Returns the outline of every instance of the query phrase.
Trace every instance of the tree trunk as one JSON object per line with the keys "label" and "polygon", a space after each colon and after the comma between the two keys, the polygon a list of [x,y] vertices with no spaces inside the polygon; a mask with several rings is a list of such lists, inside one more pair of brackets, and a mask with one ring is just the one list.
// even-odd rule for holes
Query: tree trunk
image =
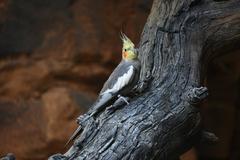
{"label": "tree trunk", "polygon": [[190,148],[204,137],[211,139],[211,134],[207,134],[202,131],[200,114],[196,105],[207,96],[207,91],[205,87],[200,87],[204,77],[204,72],[210,59],[218,55],[229,52],[229,49],[234,49],[240,46],[235,44],[240,44],[240,1],[238,0],[174,0],[155,0],[150,14],[142,34],[139,47],[140,59],[142,63],[142,68],[140,82],[146,82],[147,86],[141,94],[132,99],[129,105],[126,105],[112,113],[105,111],[98,116],[95,121],[89,121],[85,127],[81,135],[75,142],[71,148],[64,156],[59,154],[51,157],[50,159],[67,159],[92,160],[96,159],[101,160],[125,160],[129,159],[134,160],[170,160],[179,159],[179,156]]}

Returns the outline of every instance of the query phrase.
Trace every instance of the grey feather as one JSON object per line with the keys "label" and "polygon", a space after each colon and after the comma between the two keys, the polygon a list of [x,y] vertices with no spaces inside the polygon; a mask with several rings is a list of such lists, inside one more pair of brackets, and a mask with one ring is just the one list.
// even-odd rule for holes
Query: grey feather
{"label": "grey feather", "polygon": [[100,95],[95,103],[91,108],[89,112],[90,112],[90,116],[93,116],[98,112],[104,109],[106,105],[107,105],[113,101],[115,96],[116,95],[109,93],[105,93],[107,94]]}
{"label": "grey feather", "polygon": [[[91,115],[94,115],[108,106],[106,105],[112,104],[114,100],[116,100],[118,95],[127,95],[130,91],[136,84],[138,81],[139,74],[140,70],[140,64],[138,60],[131,60],[125,61],[127,60],[122,60],[118,66],[117,66],[108,79],[105,83],[101,91],[97,100],[90,111]],[[106,91],[114,87],[114,86],[119,78],[123,76],[128,70],[129,67],[133,66],[133,74],[131,77],[130,81],[123,87],[121,89],[114,92],[108,93],[106,93]]]}
{"label": "grey feather", "polygon": [[74,132],[65,145],[66,146],[77,137],[79,136],[82,130],[82,128],[80,125]]}
{"label": "grey feather", "polygon": [[[139,76],[136,74],[139,74],[140,68],[140,64],[138,60],[131,60],[125,61],[127,60],[122,60],[112,73],[108,79],[103,86],[102,91],[101,89],[100,94],[104,92],[108,89],[112,88],[113,86],[116,82],[118,78],[122,76],[126,73],[128,68],[131,66],[135,67],[134,68],[134,71],[136,75],[134,75],[133,79],[132,79],[133,81],[134,77]],[[135,83],[132,81],[128,84]]]}
{"label": "grey feather", "polygon": [[[117,66],[108,79],[103,86],[102,90],[100,91],[99,96],[96,101],[90,109],[88,113],[90,116],[94,116],[103,110],[108,106],[114,103],[115,100],[117,100],[117,96],[120,95],[126,96],[137,83],[139,78],[140,68],[140,63],[137,59],[135,60],[122,60],[118,66]],[[129,68],[133,68],[133,72],[127,84],[121,85],[121,89],[120,87],[119,90],[114,90],[114,92],[106,92],[107,90],[112,89],[117,82],[119,78],[124,76],[129,70]],[[81,126],[78,127],[78,128],[73,134],[69,140],[68,143],[76,138],[81,132]]]}

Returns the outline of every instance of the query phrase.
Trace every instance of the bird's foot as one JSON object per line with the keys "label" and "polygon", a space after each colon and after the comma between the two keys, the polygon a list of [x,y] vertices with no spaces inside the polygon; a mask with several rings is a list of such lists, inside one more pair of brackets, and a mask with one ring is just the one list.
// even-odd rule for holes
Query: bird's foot
{"label": "bird's foot", "polygon": [[106,108],[107,111],[111,113],[125,104],[129,104],[129,102],[130,98],[128,97],[123,97],[121,96],[114,102],[115,103],[110,106]]}
{"label": "bird's foot", "polygon": [[123,100],[128,106],[129,104],[128,100],[130,100],[126,98],[128,97],[124,97],[120,95],[118,95],[118,99]]}

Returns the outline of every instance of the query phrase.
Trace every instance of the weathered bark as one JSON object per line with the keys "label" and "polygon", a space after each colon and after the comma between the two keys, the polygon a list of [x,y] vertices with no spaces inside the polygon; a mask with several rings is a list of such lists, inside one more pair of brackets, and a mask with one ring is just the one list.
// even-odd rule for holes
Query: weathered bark
{"label": "weathered bark", "polygon": [[142,64],[140,83],[151,78],[146,89],[132,100],[129,105],[126,105],[112,113],[105,111],[94,120],[87,122],[82,134],[75,142],[71,149],[64,155],[55,155],[50,158],[55,159],[75,159],[122,160],[126,159],[137,160],[143,160],[158,159],[165,160],[178,159],[180,155],[197,143],[204,136],[209,139],[213,138],[211,134],[207,134],[202,130],[199,110],[196,105],[207,96],[207,89],[201,86],[207,64],[212,57],[229,52],[225,49],[234,49],[240,46],[235,45],[240,43],[240,0],[222,1],[200,0],[155,0],[149,17],[143,31],[139,47],[140,57]]}

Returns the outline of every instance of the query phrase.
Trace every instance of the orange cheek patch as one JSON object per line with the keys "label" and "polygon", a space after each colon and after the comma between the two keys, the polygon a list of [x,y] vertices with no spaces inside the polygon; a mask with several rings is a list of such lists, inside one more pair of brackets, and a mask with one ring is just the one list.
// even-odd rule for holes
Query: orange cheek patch
{"label": "orange cheek patch", "polygon": [[123,52],[122,54],[123,58],[126,58],[127,56],[127,52]]}

